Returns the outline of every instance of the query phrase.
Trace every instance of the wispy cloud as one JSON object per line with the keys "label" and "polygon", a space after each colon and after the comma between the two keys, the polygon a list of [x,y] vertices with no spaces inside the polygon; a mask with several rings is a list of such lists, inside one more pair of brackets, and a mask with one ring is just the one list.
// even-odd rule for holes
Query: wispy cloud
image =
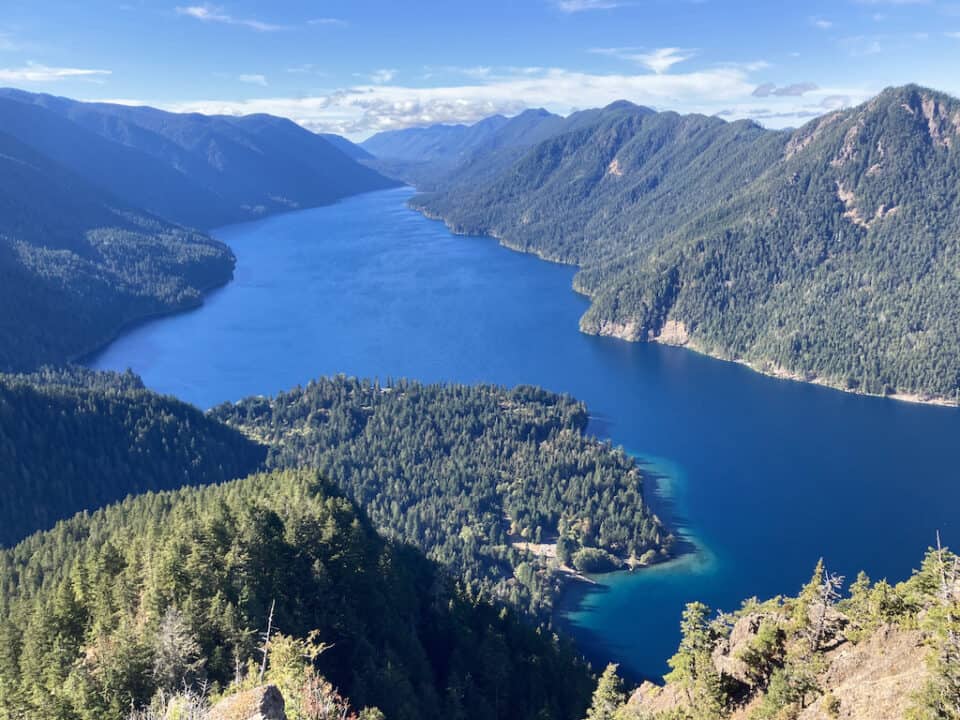
{"label": "wispy cloud", "polygon": [[312,75],[323,76],[327,74],[318,67],[318,66],[312,63],[306,63],[286,68],[286,72],[292,74],[298,74],[302,75],[307,74]]}
{"label": "wispy cloud", "polygon": [[554,5],[561,11],[565,13],[575,13],[594,10],[604,10],[618,8],[626,3],[616,0],[555,0]]}
{"label": "wispy cloud", "polygon": [[822,30],[828,30],[834,27],[834,23],[827,19],[820,17],[810,17],[810,23],[815,27]]}
{"label": "wispy cloud", "polygon": [[349,25],[347,21],[339,18],[327,17],[320,17],[318,18],[314,18],[307,21],[307,25],[318,26],[324,26],[345,27]]}
{"label": "wispy cloud", "polygon": [[196,19],[200,21],[218,23],[246,27],[261,32],[271,32],[285,29],[285,26],[268,23],[255,19],[234,17],[226,12],[222,7],[205,4],[190,6],[179,6],[175,8],[175,12],[180,15]]}
{"label": "wispy cloud", "polygon": [[368,76],[370,81],[379,84],[385,84],[391,82],[396,77],[397,71],[394,69],[378,69]]}
{"label": "wispy cloud", "polygon": [[595,48],[590,51],[596,54],[606,55],[633,62],[645,67],[657,74],[663,74],[674,65],[688,60],[695,56],[695,51],[672,47],[665,47],[647,51],[635,48]]}
{"label": "wispy cloud", "polygon": [[242,74],[237,77],[241,82],[265,87],[269,86],[267,79],[264,74]]}
{"label": "wispy cloud", "polygon": [[50,83],[70,79],[100,79],[111,74],[110,70],[63,67],[54,67],[32,62],[25,66],[17,68],[0,68],[0,82],[11,82]]}
{"label": "wispy cloud", "polygon": [[758,86],[751,94],[755,97],[798,97],[820,89],[817,85],[811,82],[801,82],[783,86],[778,86],[773,83],[765,83]]}

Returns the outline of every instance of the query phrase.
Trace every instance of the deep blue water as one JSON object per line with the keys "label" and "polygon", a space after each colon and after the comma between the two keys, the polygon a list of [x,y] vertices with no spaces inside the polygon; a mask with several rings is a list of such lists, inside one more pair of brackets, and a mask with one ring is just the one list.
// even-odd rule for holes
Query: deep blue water
{"label": "deep blue water", "polygon": [[464,382],[532,383],[586,400],[594,417],[593,431],[629,449],[660,479],[658,503],[701,549],[679,561],[637,573],[608,576],[587,594],[569,592],[563,603],[563,619],[596,661],[616,660],[632,675],[659,676],[676,645],[683,604],[697,598],[719,608],[734,609],[743,598],[794,592],[807,578],[820,555],[835,570],[852,577],[858,568],[892,580],[906,578],[939,528],[947,540],[957,539],[960,502],[960,411],[849,395],[818,387],[762,377],[739,365],[715,361],[684,350],[585,336],[576,327],[587,302],[570,290],[573,269],[512,252],[485,238],[457,237],[404,206],[409,190],[392,190],[354,198],[334,206],[284,215],[216,232],[238,255],[236,279],[196,311],[155,321],[129,332],[90,363],[100,369],[134,369],[151,387],[205,407],[254,394],[270,394],[324,374]]}

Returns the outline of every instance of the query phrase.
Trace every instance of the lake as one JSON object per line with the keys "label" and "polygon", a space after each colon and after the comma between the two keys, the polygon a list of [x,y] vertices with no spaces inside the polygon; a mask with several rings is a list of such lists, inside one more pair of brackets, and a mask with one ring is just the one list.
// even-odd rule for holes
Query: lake
{"label": "lake", "polygon": [[95,369],[134,369],[150,387],[205,407],[250,395],[269,394],[330,374],[472,383],[534,384],[576,396],[590,406],[593,432],[633,452],[656,482],[647,487],[659,511],[680,529],[697,550],[674,562],[643,571],[603,576],[599,585],[566,593],[558,616],[594,661],[616,660],[630,677],[660,676],[677,644],[680,614],[686,601],[701,600],[716,608],[735,609],[743,598],[796,592],[822,555],[831,570],[853,577],[862,567],[874,578],[904,579],[915,568],[939,529],[947,541],[957,538],[960,501],[960,410],[911,405],[760,376],[740,365],[712,360],[681,349],[585,336],[576,327],[587,301],[570,290],[574,269],[506,250],[490,239],[454,236],[439,222],[428,220],[404,206],[412,191],[401,189],[362,195],[334,205],[222,229],[214,234],[232,247],[238,258],[235,281],[210,295],[203,308],[147,323],[124,335],[90,362]]}

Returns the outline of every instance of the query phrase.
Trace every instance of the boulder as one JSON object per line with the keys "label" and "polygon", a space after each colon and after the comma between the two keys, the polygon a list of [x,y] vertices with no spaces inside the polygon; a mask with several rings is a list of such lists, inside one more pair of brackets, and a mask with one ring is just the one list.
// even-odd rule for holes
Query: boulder
{"label": "boulder", "polygon": [[728,637],[717,644],[712,654],[712,659],[714,666],[719,673],[735,680],[748,687],[753,687],[754,682],[750,675],[748,666],[740,657],[751,647],[765,616],[758,613],[751,613],[737,619]]}
{"label": "boulder", "polygon": [[275,685],[266,685],[232,695],[223,699],[212,708],[209,715],[209,720],[286,720],[284,697]]}

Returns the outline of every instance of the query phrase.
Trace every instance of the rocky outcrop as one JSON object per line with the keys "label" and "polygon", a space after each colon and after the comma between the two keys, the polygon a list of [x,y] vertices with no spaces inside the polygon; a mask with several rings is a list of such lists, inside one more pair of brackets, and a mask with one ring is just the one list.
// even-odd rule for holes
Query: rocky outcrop
{"label": "rocky outcrop", "polygon": [[[820,690],[810,704],[791,717],[800,720],[831,720],[838,718],[853,720],[902,720],[912,706],[916,692],[923,687],[929,676],[926,660],[929,650],[920,631],[883,625],[857,644],[843,638],[842,628],[846,623],[845,617],[831,609],[825,623],[826,630],[822,669],[815,681]],[[715,647],[712,657],[714,667],[720,675],[749,689],[729,716],[730,720],[750,720],[763,700],[765,688],[758,685],[743,657],[754,641],[766,616],[760,613],[751,613],[738,618],[729,635]],[[682,688],[676,685],[659,686],[645,681],[631,696],[628,705],[638,717],[661,717],[689,705],[690,700]]]}
{"label": "rocky outcrop", "polygon": [[688,345],[690,339],[688,328],[684,322],[676,320],[667,320],[654,340],[662,344],[680,346]]}
{"label": "rocky outcrop", "polygon": [[208,720],[286,720],[284,697],[275,685],[266,685],[226,697],[211,709]]}
{"label": "rocky outcrop", "polygon": [[828,667],[818,680],[826,692],[827,703],[822,700],[813,703],[800,713],[798,720],[826,720],[837,717],[859,720],[898,720],[905,717],[912,704],[914,693],[920,689],[928,676],[928,667],[924,661],[930,649],[924,645],[920,632],[885,626],[859,644],[843,643],[827,655]]}
{"label": "rocky outcrop", "polygon": [[728,638],[719,642],[712,654],[713,663],[719,673],[727,676],[748,687],[753,687],[755,682],[743,657],[752,645],[759,631],[763,618],[762,614],[752,613],[738,619],[734,625]]}

